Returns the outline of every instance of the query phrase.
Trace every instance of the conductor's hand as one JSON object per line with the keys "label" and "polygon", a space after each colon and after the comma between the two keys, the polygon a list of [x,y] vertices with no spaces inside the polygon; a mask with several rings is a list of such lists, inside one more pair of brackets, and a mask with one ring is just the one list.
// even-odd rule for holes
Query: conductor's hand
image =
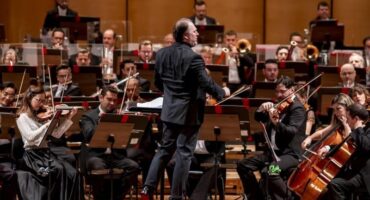
{"label": "conductor's hand", "polygon": [[77,108],[75,107],[74,106],[68,115],[67,119],[68,118],[69,120],[73,120],[72,119],[77,113]]}
{"label": "conductor's hand", "polygon": [[272,107],[273,109],[273,105],[275,105],[271,102],[266,102],[262,104],[261,105],[258,109],[259,112],[268,112]]}
{"label": "conductor's hand", "polygon": [[301,144],[302,149],[306,149],[311,143],[312,141],[311,137],[308,136]]}

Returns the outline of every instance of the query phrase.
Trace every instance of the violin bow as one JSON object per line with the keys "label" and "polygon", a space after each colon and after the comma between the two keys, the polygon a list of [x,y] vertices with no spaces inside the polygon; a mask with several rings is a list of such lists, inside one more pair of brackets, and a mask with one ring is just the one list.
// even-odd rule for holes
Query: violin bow
{"label": "violin bow", "polygon": [[220,101],[215,104],[216,106],[221,104],[230,99],[244,92],[245,91],[250,90],[251,86],[244,85],[228,97],[223,99],[223,100]]}
{"label": "violin bow", "polygon": [[26,70],[25,68],[23,73],[21,82],[17,97],[16,103],[15,106],[16,108],[18,106],[19,98],[20,94],[22,90],[24,80],[25,78]]}
{"label": "violin bow", "polygon": [[54,99],[52,88],[52,82],[51,84],[52,81],[51,76],[50,67],[48,67],[49,81],[49,85],[51,97],[52,109],[55,110]]}
{"label": "violin bow", "polygon": [[[129,79],[131,79],[131,76],[128,77],[127,82],[124,89],[124,93],[122,99],[120,107],[120,112],[122,112],[124,102],[125,102],[126,93]],[[130,75],[131,74],[131,69],[130,67],[129,74]]]}
{"label": "violin bow", "polygon": [[291,96],[295,94],[307,86],[320,77],[325,73],[323,72],[322,72],[315,77],[303,85],[292,93],[279,102],[274,105],[275,108],[279,106],[283,101],[284,103],[287,99],[291,98]]}
{"label": "violin bow", "polygon": [[68,73],[65,78],[64,82],[62,86],[63,86],[62,93],[60,99],[60,103],[64,102],[63,101],[64,94],[65,90],[65,85],[66,87],[68,76],[69,78],[69,73]]}

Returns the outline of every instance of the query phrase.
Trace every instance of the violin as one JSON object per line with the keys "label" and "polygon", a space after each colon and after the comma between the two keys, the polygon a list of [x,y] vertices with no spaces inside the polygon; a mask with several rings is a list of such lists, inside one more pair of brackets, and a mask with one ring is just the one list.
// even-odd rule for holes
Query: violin
{"label": "violin", "polygon": [[50,107],[42,107],[37,111],[36,112],[36,118],[38,122],[42,123],[46,122],[52,118],[53,114],[52,108],[51,110]]}

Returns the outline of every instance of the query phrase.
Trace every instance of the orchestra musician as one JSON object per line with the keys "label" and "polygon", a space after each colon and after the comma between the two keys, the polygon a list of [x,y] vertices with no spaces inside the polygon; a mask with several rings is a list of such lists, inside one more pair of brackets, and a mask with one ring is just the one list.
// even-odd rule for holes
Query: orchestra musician
{"label": "orchestra musician", "polygon": [[56,28],[55,30],[54,28],[51,34],[51,44],[50,48],[54,49],[58,49],[62,50],[66,48],[64,45],[65,35],[64,30],[60,28]]}
{"label": "orchestra musician", "polygon": [[262,71],[262,72],[264,76],[264,82],[277,82],[279,74],[278,62],[274,59],[267,59],[265,62],[264,67]]}
{"label": "orchestra musician", "polygon": [[155,52],[153,50],[153,46],[152,42],[148,40],[143,40],[145,41],[140,42],[138,50],[138,62],[143,63],[154,63],[155,61]]}
{"label": "orchestra musician", "polygon": [[198,25],[216,25],[217,23],[215,19],[211,17],[207,16],[206,3],[202,0],[196,0],[194,4],[194,15],[188,18],[192,21],[193,24]]}
{"label": "orchestra musician", "polygon": [[344,128],[342,124],[342,118],[345,117],[346,113],[346,108],[354,103],[352,99],[347,95],[342,93],[340,93],[334,97],[331,103],[331,108],[333,109],[333,113],[331,117],[331,121],[329,125],[329,126],[317,131],[314,133],[310,135],[303,141],[301,145],[302,149],[306,149],[314,140],[318,140],[322,138],[327,134],[329,134],[329,131],[333,129],[337,126],[339,125],[341,126],[337,129],[340,133],[344,131]]}
{"label": "orchestra musician", "polygon": [[356,53],[352,53],[350,57],[349,58],[348,64],[349,63],[350,63],[356,68],[364,68],[364,63],[365,65],[363,57],[360,54]]}
{"label": "orchestra musician", "polygon": [[[290,104],[280,114],[272,102],[263,103],[255,112],[255,117],[256,121],[260,121],[266,124],[266,128],[268,136],[272,144],[272,148],[280,159],[279,161],[273,161],[272,151],[263,153],[263,154],[242,160],[237,163],[237,171],[242,181],[245,195],[243,199],[263,199],[263,193],[264,192],[269,193],[264,195],[269,196],[273,199],[285,199],[288,197],[286,184],[283,180],[283,176],[289,174],[289,169],[297,167],[302,151],[299,145],[305,137],[306,117],[305,109],[301,102],[297,99],[294,93],[295,87],[294,81],[288,77],[284,76],[279,78],[275,89],[277,99],[282,100],[287,97]],[[267,180],[263,180],[268,184],[268,190],[260,188],[253,171],[260,171]]]}
{"label": "orchestra musician", "polygon": [[[53,115],[53,111],[44,109],[45,95],[43,88],[38,87],[27,91],[27,93],[23,99],[23,104],[19,111],[19,116],[16,121],[17,126],[21,134],[25,151],[23,155],[23,160],[27,170],[33,174],[28,178],[18,180],[21,199],[27,200],[46,199],[49,191],[51,195],[51,199],[67,200],[77,198],[78,187],[78,175],[76,169],[71,165],[53,153],[44,148],[44,138],[51,121],[49,120]],[[59,126],[54,129],[51,135],[52,137],[59,138],[64,134],[73,123],[71,119],[77,114],[77,109],[72,109],[66,119]],[[51,182],[48,182],[48,175],[49,177]],[[39,115],[43,113],[43,117]]]}
{"label": "orchestra musician", "polygon": [[[107,149],[93,148],[87,148],[83,151],[86,153],[86,158],[85,162],[87,170],[94,170],[112,168],[124,169],[124,172],[121,178],[114,182],[113,191],[113,199],[117,200],[123,198],[128,192],[136,177],[139,172],[139,165],[134,161],[126,157],[126,153],[125,150],[111,149],[111,154],[112,158],[106,153]],[[118,92],[116,88],[112,86],[105,86],[102,90],[99,96],[100,105],[96,108],[87,112],[81,117],[80,124],[81,131],[84,137],[84,142],[89,143],[91,140],[99,123],[100,116],[101,116],[105,113],[115,113],[117,105],[117,96]],[[94,199],[101,200],[110,199],[110,187],[109,180],[101,180],[103,177],[97,177],[97,179],[92,181],[92,184]]]}
{"label": "orchestra musician", "polygon": [[15,103],[15,99],[17,90],[14,83],[12,82],[5,82],[2,86],[3,89],[1,90],[0,95],[0,107],[11,107],[15,106],[14,103]]}
{"label": "orchestra musician", "polygon": [[46,32],[55,28],[60,28],[60,24],[58,20],[58,17],[61,16],[66,16],[75,17],[78,15],[76,11],[74,11],[68,7],[68,1],[70,0],[55,0],[56,4],[55,8],[49,11],[46,16],[44,21],[43,28],[43,34],[48,33]]}
{"label": "orchestra musician", "polygon": [[172,183],[170,199],[184,199],[185,181],[187,179],[192,155],[195,147],[200,126],[203,122],[205,102],[205,92],[209,93],[219,101],[225,94],[221,87],[217,86],[213,80],[206,74],[204,63],[200,55],[196,54],[191,48],[197,44],[198,33],[194,24],[188,19],[182,18],[176,22],[173,33],[176,43],[169,47],[163,48],[158,52],[156,57],[155,80],[157,88],[164,92],[163,105],[161,115],[161,119],[163,123],[163,131],[162,144],[159,148],[152,161],[141,195],[141,199],[152,199],[153,192],[157,185],[160,175],[176,150],[176,161]]}
{"label": "orchestra musician", "polygon": [[[9,139],[0,139],[0,180],[3,184],[0,190],[0,199],[4,199],[15,200],[16,198],[16,183],[15,164],[11,157],[8,153],[10,148],[10,144],[11,144]],[[14,107],[16,88],[13,82],[3,83],[2,89],[0,93],[0,107]]]}
{"label": "orchestra musician", "polygon": [[354,102],[364,106],[366,108],[368,108],[369,104],[368,99],[369,101],[370,95],[368,90],[364,85],[358,84],[356,84],[350,91],[350,95],[352,98]]}
{"label": "orchestra musician", "polygon": [[339,83],[339,86],[348,88],[352,88],[357,84],[356,81],[356,71],[353,65],[349,63],[342,65],[340,69],[340,77],[342,81],[343,82]]}
{"label": "orchestra musician", "polygon": [[18,62],[17,59],[17,53],[15,49],[14,48],[10,48],[6,50],[3,56],[1,62],[2,60],[2,64],[9,65],[14,65]]}
{"label": "orchestra musician", "polygon": [[328,3],[324,1],[320,1],[317,6],[317,15],[315,19],[311,21],[310,22],[309,27],[311,27],[316,24],[317,21],[324,20],[330,20],[331,15],[330,14],[329,4]]}
{"label": "orchestra musician", "polygon": [[[365,199],[369,199],[370,195],[370,129],[365,126],[369,116],[368,111],[361,104],[353,104],[347,107],[346,115],[344,115],[341,119],[344,129],[343,134],[343,138],[351,137],[349,139],[355,142],[356,149],[351,158],[342,168],[342,172],[329,183],[328,188],[327,196],[329,200],[342,200],[349,199],[354,192],[358,192],[362,190],[367,194]],[[323,156],[336,146],[325,146],[317,152]]]}
{"label": "orchestra musician", "polygon": [[279,62],[286,61],[288,56],[289,50],[289,48],[285,46],[278,46],[278,48],[276,50],[275,57],[278,61]]}
{"label": "orchestra musician", "polygon": [[175,41],[173,36],[172,33],[167,33],[169,34],[166,34],[163,40],[163,47],[167,47],[172,45]]}
{"label": "orchestra musician", "polygon": [[[137,73],[137,67],[133,60],[129,59],[127,59],[120,63],[120,71],[121,79],[124,79]],[[151,83],[146,79],[138,75],[137,78],[139,81],[139,88],[135,88],[140,92],[149,92]],[[120,86],[120,89],[124,90],[122,89],[125,87],[125,83]]]}
{"label": "orchestra musician", "polygon": [[82,96],[82,92],[78,86],[72,83],[72,76],[71,69],[69,66],[65,65],[59,65],[56,69],[56,74],[58,83],[52,86],[52,90],[53,94],[54,97],[69,96]]}

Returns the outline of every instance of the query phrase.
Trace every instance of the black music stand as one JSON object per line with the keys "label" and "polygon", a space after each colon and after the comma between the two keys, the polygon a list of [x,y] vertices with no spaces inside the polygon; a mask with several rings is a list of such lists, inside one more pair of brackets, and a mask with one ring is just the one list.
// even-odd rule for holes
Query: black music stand
{"label": "black music stand", "polygon": [[[21,138],[20,133],[16,125],[16,119],[17,117],[14,111],[15,110],[10,110],[2,108],[0,108],[0,115],[1,123],[0,121],[1,126],[0,133],[0,139],[6,139],[10,140],[10,146],[8,145],[1,145],[2,147],[0,150],[0,155],[4,153],[6,154],[9,153],[10,157],[11,158],[15,160],[14,151],[14,143],[16,138]],[[9,151],[10,148],[10,153]]]}
{"label": "black music stand", "polygon": [[339,23],[338,25],[336,20],[318,20],[312,25],[311,30],[311,39],[312,43],[320,49],[328,49],[327,44],[330,48],[330,41],[334,41],[338,44],[339,44],[343,45],[344,37],[344,25],[340,24]]}
{"label": "black music stand", "polygon": [[[243,130],[248,130],[248,110],[241,106],[207,106],[205,110],[204,121],[200,129],[198,139],[208,141],[215,141],[218,147],[218,142],[222,142],[241,141],[241,135]],[[217,200],[218,190],[217,184],[218,176],[218,170],[220,166],[220,152],[218,152],[218,148],[214,148],[216,149],[212,152],[214,159],[213,167],[215,168],[215,178],[214,182],[215,192],[215,199]],[[246,150],[246,147],[243,148]]]}
{"label": "black music stand", "polygon": [[[78,17],[64,16],[60,16],[59,15],[58,20],[60,24],[60,27],[65,28],[67,28],[69,32],[70,42],[74,42],[77,40],[88,40],[92,42],[94,38],[94,34],[98,35],[98,33],[100,29],[100,18],[98,17],[84,17],[76,16]],[[88,25],[91,24],[92,26]]]}
{"label": "black music stand", "polygon": [[207,26],[202,25],[198,25],[196,26],[199,34],[198,41],[201,44],[209,44],[222,43],[223,36],[224,30],[224,26],[222,25],[205,25]]}
{"label": "black music stand", "polygon": [[[99,123],[91,140],[89,144],[89,148],[111,148],[110,159],[113,160],[112,153],[113,149],[123,149],[129,146],[136,145],[140,143],[142,136],[145,130],[148,123],[147,118],[143,116],[123,115],[108,114],[104,114],[100,119],[100,123]],[[108,173],[110,179],[111,187],[111,199],[113,199],[113,184],[114,170],[111,164]]]}

